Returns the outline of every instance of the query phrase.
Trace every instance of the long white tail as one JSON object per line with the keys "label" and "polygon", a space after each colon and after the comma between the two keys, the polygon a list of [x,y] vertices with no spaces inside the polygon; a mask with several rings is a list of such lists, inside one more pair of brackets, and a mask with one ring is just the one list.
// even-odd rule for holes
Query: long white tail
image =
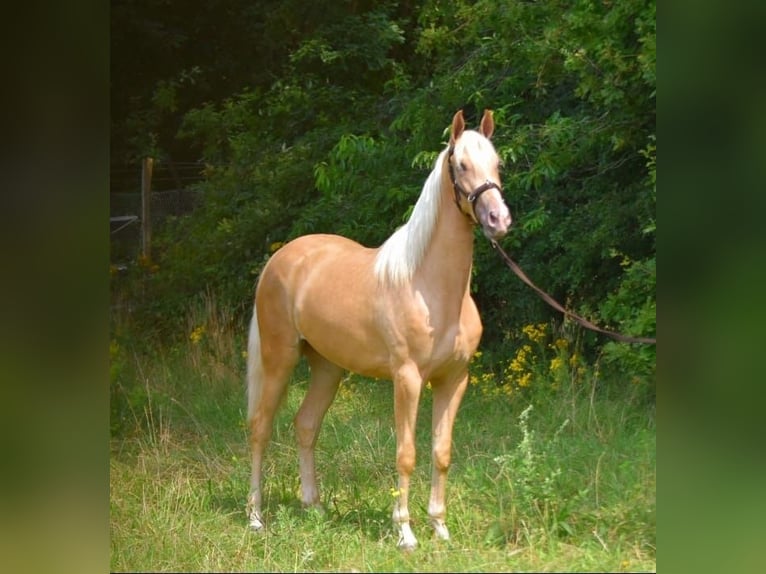
{"label": "long white tail", "polygon": [[254,304],[252,317],[250,325],[247,352],[247,381],[248,403],[248,420],[250,420],[254,414],[262,393],[263,369],[261,351],[261,345],[260,334],[258,325],[257,312]]}

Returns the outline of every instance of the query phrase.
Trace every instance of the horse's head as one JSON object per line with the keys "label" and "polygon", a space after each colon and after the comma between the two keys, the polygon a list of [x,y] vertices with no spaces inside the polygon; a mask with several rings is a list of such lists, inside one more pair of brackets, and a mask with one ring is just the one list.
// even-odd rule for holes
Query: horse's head
{"label": "horse's head", "polygon": [[485,110],[481,122],[479,131],[466,130],[462,109],[453,116],[448,159],[448,166],[455,194],[455,200],[459,208],[481,226],[486,237],[495,241],[506,235],[511,224],[511,216],[502,196],[502,190],[499,174],[499,158],[490,140],[494,129],[492,110]]}

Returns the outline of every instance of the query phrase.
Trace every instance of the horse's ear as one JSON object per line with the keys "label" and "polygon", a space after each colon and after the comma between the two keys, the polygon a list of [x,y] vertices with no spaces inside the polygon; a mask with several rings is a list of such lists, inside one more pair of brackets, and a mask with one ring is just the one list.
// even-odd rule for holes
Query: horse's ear
{"label": "horse's ear", "polygon": [[452,124],[450,140],[450,144],[453,145],[462,133],[464,131],[465,125],[462,109],[457,111],[453,117]]}
{"label": "horse's ear", "polygon": [[494,127],[493,112],[491,109],[485,109],[481,122],[480,127],[480,132],[488,139],[490,139],[494,131]]}

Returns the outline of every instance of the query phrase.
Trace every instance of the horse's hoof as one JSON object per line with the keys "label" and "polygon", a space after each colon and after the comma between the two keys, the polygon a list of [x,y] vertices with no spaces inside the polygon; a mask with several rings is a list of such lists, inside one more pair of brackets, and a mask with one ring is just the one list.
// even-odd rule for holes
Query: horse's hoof
{"label": "horse's hoof", "polygon": [[249,518],[249,525],[251,530],[255,532],[263,532],[265,529],[265,525],[262,520],[260,516],[256,513],[252,513]]}
{"label": "horse's hoof", "polygon": [[409,525],[405,523],[399,526],[399,539],[396,547],[403,551],[408,552],[415,550],[418,543]]}
{"label": "horse's hoof", "polygon": [[434,530],[435,539],[439,540],[446,541],[450,539],[449,531],[446,525],[443,521],[437,521],[435,520],[431,522]]}

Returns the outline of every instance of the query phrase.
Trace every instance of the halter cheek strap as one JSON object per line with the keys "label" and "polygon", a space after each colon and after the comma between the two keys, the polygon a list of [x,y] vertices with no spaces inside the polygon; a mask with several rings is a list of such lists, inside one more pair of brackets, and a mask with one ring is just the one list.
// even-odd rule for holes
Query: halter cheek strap
{"label": "halter cheek strap", "polygon": [[487,180],[471,192],[466,192],[457,182],[451,160],[454,154],[454,146],[450,146],[448,156],[449,172],[453,187],[456,206],[462,211],[460,204],[460,200],[461,194],[468,202],[472,208],[472,217],[475,222],[479,223],[478,217],[476,213],[476,201],[483,193],[492,188],[496,189],[502,193],[502,189],[497,183]]}

